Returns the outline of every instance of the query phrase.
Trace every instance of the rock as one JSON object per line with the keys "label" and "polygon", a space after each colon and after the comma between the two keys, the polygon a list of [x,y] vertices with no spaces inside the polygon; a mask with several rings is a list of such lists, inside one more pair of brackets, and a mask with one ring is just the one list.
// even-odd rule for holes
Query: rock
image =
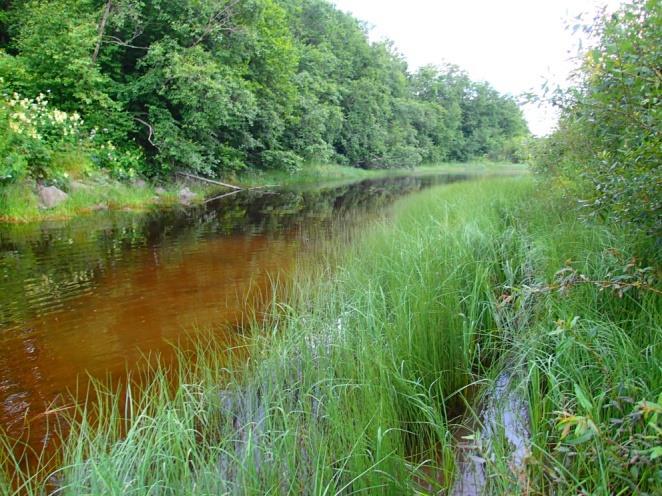
{"label": "rock", "polygon": [[92,206],[91,209],[93,211],[104,211],[109,209],[108,205],[103,203],[99,203]]}
{"label": "rock", "polygon": [[88,190],[91,188],[89,185],[79,181],[73,180],[75,181],[71,181],[70,186],[71,191],[75,191]]}
{"label": "rock", "polygon": [[138,178],[137,178],[132,181],[132,185],[137,188],[140,189],[144,189],[147,185],[146,181],[142,179]]}
{"label": "rock", "polygon": [[185,187],[179,190],[179,200],[181,204],[188,205],[196,198],[197,194],[193,192],[187,187]]}
{"label": "rock", "polygon": [[40,185],[38,187],[38,193],[40,204],[43,208],[52,208],[60,204],[65,201],[69,197],[66,193],[54,186],[47,187]]}
{"label": "rock", "polygon": [[160,196],[164,195],[167,193],[165,189],[162,187],[158,187],[155,189],[155,193]]}

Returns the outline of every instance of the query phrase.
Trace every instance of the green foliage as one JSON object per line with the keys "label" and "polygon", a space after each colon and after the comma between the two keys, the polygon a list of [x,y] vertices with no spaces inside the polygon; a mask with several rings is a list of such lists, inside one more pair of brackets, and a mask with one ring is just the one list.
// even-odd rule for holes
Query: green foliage
{"label": "green foliage", "polygon": [[421,118],[415,121],[419,132],[419,141],[422,134],[427,143],[426,152],[431,160],[447,159],[465,161],[478,157],[488,157],[498,160],[504,160],[516,155],[514,151],[515,144],[525,139],[528,135],[526,124],[516,103],[511,97],[501,95],[486,83],[472,82],[467,75],[456,66],[451,65],[441,68],[423,67],[412,77],[412,90],[419,99],[428,102],[424,123]]}
{"label": "green foliage", "polygon": [[4,184],[0,190],[0,219],[7,220],[11,211],[12,220],[19,220],[32,217],[37,212],[39,207],[37,197],[33,192],[33,185],[26,181],[22,181],[17,183]]}
{"label": "green foliage", "polygon": [[[170,41],[153,43],[148,54],[140,61],[140,67],[145,73],[135,84],[140,91],[135,98],[148,102],[144,123],[153,134],[151,140],[155,158],[167,171],[174,167],[185,166],[196,171],[211,174],[220,169],[236,169],[246,153],[239,146],[243,133],[247,133],[250,125],[257,113],[257,102],[247,83],[237,76],[235,70],[224,67],[215,60],[214,56],[199,46],[191,48],[182,48]],[[229,144],[216,139],[221,134],[231,143],[236,142],[235,153],[227,153]]]}
{"label": "green foliage", "polygon": [[[99,1],[83,0],[11,1],[1,19],[0,71],[10,90],[33,98],[43,92],[61,111],[81,113],[101,152],[92,157],[95,164],[119,177],[166,175],[182,168],[213,176],[233,173],[246,168],[298,171],[304,162],[330,161],[365,168],[413,167],[423,162],[436,162],[447,159],[464,160],[498,154],[505,141],[527,133],[521,114],[512,102],[484,84],[472,83],[460,70],[432,69],[422,77],[409,75],[405,63],[389,43],[370,43],[363,25],[325,0],[188,0],[180,2],[125,0]],[[481,98],[469,98],[470,88]],[[435,87],[435,96],[426,85]]]}
{"label": "green foliage", "polygon": [[41,93],[48,94],[53,104],[66,112],[81,112],[92,125],[100,125],[108,120],[108,114],[116,110],[115,104],[108,94],[109,80],[91,59],[91,54],[97,39],[96,14],[88,0],[47,0],[18,2],[11,11],[12,19],[16,24],[16,35],[10,46],[19,54],[14,61],[22,66],[18,74],[4,74],[6,81],[21,93],[33,97]]}
{"label": "green foliage", "polygon": [[662,481],[662,474],[654,455],[662,440],[659,420],[656,416],[662,384],[659,372],[662,361],[662,327],[659,292],[659,273],[647,265],[643,256],[653,243],[617,225],[578,219],[576,206],[547,194],[539,194],[536,199],[540,204],[524,204],[517,214],[517,229],[530,239],[530,265],[540,277],[536,285],[523,290],[534,303],[532,312],[536,317],[521,333],[513,349],[525,371],[522,375],[523,390],[527,390],[532,432],[531,455],[535,461],[529,464],[530,490],[543,494],[655,494]]}
{"label": "green foliage", "polygon": [[78,113],[69,113],[49,108],[46,95],[41,94],[34,100],[23,98],[17,93],[0,95],[0,130],[2,130],[0,141],[0,151],[2,158],[0,165],[0,181],[9,182],[29,176],[40,179],[53,178],[68,174],[71,170],[80,168],[78,162],[89,162],[87,157],[92,144],[90,137],[86,135],[83,129],[83,121]]}
{"label": "green foliage", "polygon": [[28,158],[21,148],[22,135],[14,132],[10,127],[10,111],[8,105],[2,104],[0,108],[0,180],[7,181],[22,178],[26,173],[28,169]]}
{"label": "green foliage", "polygon": [[660,213],[662,206],[662,178],[660,174],[660,152],[662,148],[662,118],[660,99],[662,92],[662,77],[659,66],[662,55],[662,7],[659,0],[637,0],[624,6],[615,14],[598,17],[592,25],[583,28],[596,39],[596,45],[585,54],[584,62],[578,74],[575,87],[556,96],[563,112],[559,130],[547,139],[538,154],[538,169],[561,179],[563,183],[578,182],[575,192],[594,213],[638,226],[654,234],[661,232]]}
{"label": "green foliage", "polygon": [[292,151],[284,151],[268,150],[262,153],[262,161],[265,168],[270,169],[280,169],[292,174],[294,174],[302,169],[302,159]]}

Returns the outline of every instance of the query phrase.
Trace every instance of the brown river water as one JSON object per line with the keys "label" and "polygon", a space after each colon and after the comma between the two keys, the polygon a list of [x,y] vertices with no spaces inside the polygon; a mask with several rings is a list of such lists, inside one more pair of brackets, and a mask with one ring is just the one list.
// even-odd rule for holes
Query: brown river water
{"label": "brown river water", "polygon": [[301,256],[315,249],[315,239],[332,237],[342,225],[359,223],[384,211],[395,198],[435,185],[467,178],[460,175],[391,178],[320,187],[248,191],[197,207],[154,211],[147,213],[111,212],[94,214],[66,221],[0,226],[0,428],[14,438],[27,438],[34,448],[48,441],[47,415],[42,414],[73,391],[85,377],[120,377],[137,366],[147,353],[172,356],[173,346],[182,336],[211,328],[223,333],[235,333],[255,295],[269,293],[273,274],[287,272]]}

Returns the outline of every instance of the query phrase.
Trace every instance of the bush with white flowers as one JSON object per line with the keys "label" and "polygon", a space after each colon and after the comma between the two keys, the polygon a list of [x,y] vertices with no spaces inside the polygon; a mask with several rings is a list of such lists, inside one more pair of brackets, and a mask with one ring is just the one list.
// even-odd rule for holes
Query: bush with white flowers
{"label": "bush with white flowers", "polygon": [[77,112],[69,113],[48,106],[47,95],[41,94],[33,99],[21,97],[17,92],[0,94],[0,176],[0,180],[11,181],[28,175],[37,178],[47,178],[52,172],[54,154],[76,153],[87,154],[93,146],[93,136],[85,132],[81,116]]}

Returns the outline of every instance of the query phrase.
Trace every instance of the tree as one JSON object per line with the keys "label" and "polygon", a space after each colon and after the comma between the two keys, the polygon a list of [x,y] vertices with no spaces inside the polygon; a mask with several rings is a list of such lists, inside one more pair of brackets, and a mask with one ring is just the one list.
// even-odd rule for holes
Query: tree
{"label": "tree", "polygon": [[558,130],[545,140],[538,153],[537,169],[560,179],[560,183],[574,186],[571,193],[579,196],[594,214],[637,226],[656,236],[661,233],[662,183],[660,169],[660,151],[662,147],[662,111],[660,107],[662,76],[659,65],[662,58],[662,7],[659,0],[635,0],[612,15],[601,14],[589,25],[583,29],[594,37],[596,45],[587,51],[572,88],[556,95],[555,100],[561,107],[562,115]]}
{"label": "tree", "polygon": [[[405,62],[390,43],[370,43],[365,25],[323,0],[98,0],[5,0],[0,25],[0,74],[8,88],[31,98],[45,92],[59,109],[83,114],[86,127],[101,147],[110,142],[122,152],[98,161],[99,166],[120,170],[136,169],[148,176],[167,174],[179,168],[218,176],[244,167],[285,169],[293,173],[312,161],[334,161],[360,167],[405,167],[443,159],[467,160],[477,156],[498,154],[508,139],[526,131],[514,103],[484,84],[476,84],[457,68],[425,68],[411,76]],[[126,163],[114,166],[121,156]]]}

